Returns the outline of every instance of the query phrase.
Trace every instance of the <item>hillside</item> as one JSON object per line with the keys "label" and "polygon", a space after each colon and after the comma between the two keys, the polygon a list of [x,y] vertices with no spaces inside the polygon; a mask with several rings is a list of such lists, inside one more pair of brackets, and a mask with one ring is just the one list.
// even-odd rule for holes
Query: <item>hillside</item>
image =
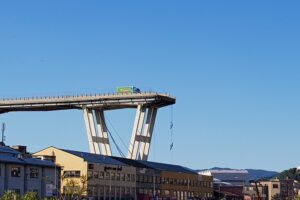
{"label": "hillside", "polygon": [[[280,173],[273,171],[264,170],[258,169],[246,169],[249,173],[249,180],[254,180],[267,178],[271,178],[278,175]],[[214,167],[209,169],[213,170],[233,170],[230,168]],[[197,170],[200,171],[204,171],[202,170]]]}
{"label": "hillside", "polygon": [[278,175],[280,173],[273,171],[264,170],[258,169],[246,169],[249,173],[249,179],[251,180],[264,179],[268,179]]}
{"label": "hillside", "polygon": [[286,170],[275,176],[276,177],[280,179],[293,179],[295,180],[300,181],[300,173],[296,171],[298,170],[296,168],[292,168],[287,170]]}

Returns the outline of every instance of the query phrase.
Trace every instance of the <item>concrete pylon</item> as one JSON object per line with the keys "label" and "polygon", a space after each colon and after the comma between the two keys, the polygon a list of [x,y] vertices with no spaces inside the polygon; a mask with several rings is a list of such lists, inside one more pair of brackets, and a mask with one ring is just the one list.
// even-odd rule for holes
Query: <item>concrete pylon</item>
{"label": "concrete pylon", "polygon": [[[107,131],[107,127],[105,122],[104,113],[102,110],[94,110],[87,108],[83,109],[84,113],[85,125],[86,127],[88,140],[89,144],[90,152],[96,154],[100,154],[110,156],[112,155],[108,136]],[[96,130],[95,119],[96,116],[97,128]]]}
{"label": "concrete pylon", "polygon": [[132,135],[130,143],[129,150],[127,158],[137,160],[147,160],[148,158],[150,148],[151,140],[155,122],[157,112],[157,108],[148,108],[147,111],[147,118],[145,124],[144,123],[145,116],[146,112],[146,108],[140,105],[137,108],[135,120],[133,128]]}

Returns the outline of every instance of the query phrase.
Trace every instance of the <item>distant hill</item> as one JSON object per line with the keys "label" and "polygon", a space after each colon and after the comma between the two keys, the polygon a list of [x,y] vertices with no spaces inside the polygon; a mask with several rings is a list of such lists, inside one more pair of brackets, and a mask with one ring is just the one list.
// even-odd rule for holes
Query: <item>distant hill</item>
{"label": "distant hill", "polygon": [[257,169],[246,169],[249,173],[249,179],[251,180],[264,179],[268,179],[273,178],[273,177],[278,175],[279,173],[274,171],[270,171]]}
{"label": "distant hill", "polygon": [[[249,180],[265,179],[272,178],[278,175],[279,175],[279,173],[274,171],[263,170],[259,169],[246,169],[249,173]],[[214,167],[213,168],[209,168],[212,170],[233,170],[230,168]],[[209,169],[204,169],[204,170],[208,170]],[[200,171],[204,171],[202,170],[197,170]]]}

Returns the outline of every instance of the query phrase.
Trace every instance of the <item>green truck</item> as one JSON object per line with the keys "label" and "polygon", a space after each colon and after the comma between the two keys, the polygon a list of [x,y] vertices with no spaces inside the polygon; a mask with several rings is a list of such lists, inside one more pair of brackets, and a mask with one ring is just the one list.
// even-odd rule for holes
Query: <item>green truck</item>
{"label": "green truck", "polygon": [[125,93],[141,93],[140,89],[136,87],[132,86],[125,86],[121,87],[117,87],[116,89],[116,93],[120,94]]}

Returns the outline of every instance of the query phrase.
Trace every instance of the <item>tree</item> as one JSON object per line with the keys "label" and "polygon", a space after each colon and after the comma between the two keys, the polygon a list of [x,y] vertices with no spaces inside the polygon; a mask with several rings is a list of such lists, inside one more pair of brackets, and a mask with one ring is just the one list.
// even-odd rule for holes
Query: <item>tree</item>
{"label": "tree", "polygon": [[20,199],[25,200],[38,200],[39,199],[37,193],[35,192],[28,192]]}
{"label": "tree", "polygon": [[16,193],[17,192],[11,191],[6,191],[3,196],[2,196],[0,200],[20,200],[21,198],[19,197],[21,196]]}
{"label": "tree", "polygon": [[282,197],[281,199],[280,194],[274,194],[276,195],[272,196],[272,200],[282,200]]}
{"label": "tree", "polygon": [[62,183],[64,182],[63,194],[61,195],[61,199],[64,200],[71,199],[69,200],[80,199],[87,191],[87,182],[88,180],[86,175],[82,175],[82,177],[81,175],[78,181],[78,179],[70,178],[62,176]]}
{"label": "tree", "polygon": [[295,180],[300,181],[300,173],[298,172],[296,168],[293,168],[286,170],[282,172],[278,175],[277,176],[278,179],[291,179]]}

